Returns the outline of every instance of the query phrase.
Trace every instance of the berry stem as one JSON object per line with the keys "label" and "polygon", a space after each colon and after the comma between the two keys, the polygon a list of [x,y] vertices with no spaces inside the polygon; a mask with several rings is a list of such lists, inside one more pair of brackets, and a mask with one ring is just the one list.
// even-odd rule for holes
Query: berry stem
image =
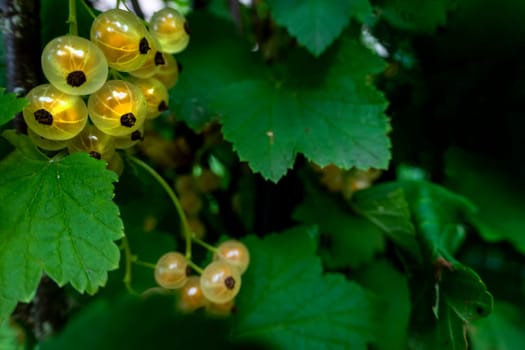
{"label": "berry stem", "polygon": [[197,265],[192,261],[188,259],[187,260],[187,264],[195,271],[200,274],[202,274],[203,270],[202,268]]}
{"label": "berry stem", "polygon": [[69,14],[68,18],[67,23],[69,23],[69,34],[74,35],[78,35],[78,26],[77,19],[76,4],[76,0],[69,0]]}
{"label": "berry stem", "polygon": [[145,267],[153,269],[155,269],[156,265],[152,263],[146,262],[140,260],[136,260],[136,258],[133,262],[134,264]]}
{"label": "berry stem", "polygon": [[134,290],[131,285],[132,279],[132,262],[136,259],[132,254],[127,236],[124,236],[121,241],[121,247],[124,251],[125,265],[125,273],[123,281],[127,290],[132,294],[138,294]]}
{"label": "berry stem", "polygon": [[201,240],[194,235],[192,235],[191,239],[196,243],[201,246],[213,253],[217,253],[218,249],[216,247],[209,244]]}
{"label": "berry stem", "polygon": [[86,2],[85,0],[81,0],[81,2],[83,5],[85,9],[94,20],[97,17],[93,10],[91,8]]}
{"label": "berry stem", "polygon": [[181,221],[182,231],[186,243],[185,256],[188,261],[191,260],[191,249],[192,233],[187,220],[186,216],[178,198],[172,189],[164,179],[150,166],[146,163],[139,159],[133,156],[130,156],[129,159],[150,174],[161,186],[166,192],[174,205],[179,216]]}

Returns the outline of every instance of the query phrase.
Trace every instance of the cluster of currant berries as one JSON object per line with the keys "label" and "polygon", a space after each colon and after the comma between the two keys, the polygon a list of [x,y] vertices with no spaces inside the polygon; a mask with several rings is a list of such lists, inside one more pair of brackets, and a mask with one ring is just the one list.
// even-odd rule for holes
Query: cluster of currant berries
{"label": "cluster of currant berries", "polygon": [[179,308],[183,311],[192,311],[204,307],[211,313],[228,313],[233,307],[234,299],[241,287],[241,276],[246,270],[250,261],[249,251],[244,244],[236,240],[229,240],[223,242],[216,247],[209,247],[214,253],[212,262],[205,267],[200,276],[187,274],[191,270],[187,258],[179,252],[169,252],[161,256],[155,266],[155,280],[162,288],[179,290]]}
{"label": "cluster of currant berries", "polygon": [[110,168],[118,173],[122,172],[122,160],[115,150],[129,148],[142,140],[145,121],[159,116],[168,106],[168,90],[177,83],[180,68],[172,55],[185,49],[189,41],[188,27],[185,17],[173,8],[164,8],[153,15],[147,24],[131,12],[120,9],[112,9],[97,16],[92,23],[89,40],[79,36],[70,34],[53,39],[44,48],[41,59],[43,72],[49,83],[37,86],[26,95],[29,103],[23,111],[23,116],[28,128],[28,135],[39,148],[50,151],[57,151],[67,147],[69,153],[83,151],[95,158],[107,160]]}

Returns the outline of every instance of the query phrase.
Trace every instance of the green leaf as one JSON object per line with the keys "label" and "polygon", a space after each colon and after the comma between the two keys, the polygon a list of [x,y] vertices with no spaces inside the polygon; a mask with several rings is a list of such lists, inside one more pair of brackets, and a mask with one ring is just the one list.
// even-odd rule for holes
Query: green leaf
{"label": "green leaf", "polygon": [[476,210],[473,204],[465,198],[454,193],[438,185],[423,181],[400,181],[399,183],[404,190],[409,203],[414,222],[426,249],[428,249],[432,259],[442,256],[448,260],[452,260],[455,253],[464,240],[466,234],[464,224],[468,216]]}
{"label": "green leaf", "polygon": [[215,118],[217,114],[209,105],[211,98],[226,85],[232,82],[242,80],[248,77],[261,77],[261,66],[257,66],[256,54],[251,52],[248,43],[243,40],[235,30],[232,23],[206,14],[196,14],[188,17],[188,21],[192,29],[191,43],[186,50],[178,54],[176,58],[183,68],[176,86],[170,90],[170,109],[191,127],[196,130],[200,129],[209,121]]}
{"label": "green leaf", "polygon": [[243,240],[250,250],[251,264],[243,278],[243,286],[237,298],[237,313],[234,319],[233,338],[239,340],[248,340],[267,343],[281,349],[318,349],[322,348],[341,349],[366,349],[373,336],[374,327],[375,301],[356,283],[348,281],[340,274],[322,274],[320,259],[315,256],[315,245],[306,228],[296,228],[283,233],[265,236],[263,240],[250,236]]}
{"label": "green leaf", "polygon": [[400,350],[408,348],[407,340],[409,319],[411,308],[407,277],[398,272],[387,260],[381,260],[372,264],[359,273],[358,281],[365,287],[376,294],[380,298],[381,320],[376,324],[377,330],[375,344],[378,350]]}
{"label": "green leaf", "polygon": [[[86,307],[69,322],[63,332],[44,342],[41,346],[40,350],[68,350],[72,349],[83,350],[110,350],[119,349],[136,350],[165,348],[172,349],[192,348],[199,349],[243,349],[242,345],[238,347],[227,340],[228,327],[226,322],[207,318],[197,315],[182,316],[175,313],[173,297],[154,297],[143,299],[121,296],[113,299],[102,299],[92,303]],[[245,348],[252,348],[244,343]]]}
{"label": "green leaf", "polygon": [[0,207],[0,283],[0,320],[4,319],[12,310],[18,301],[30,301],[42,274],[46,273],[60,285],[71,283],[75,289],[81,292],[95,293],[107,281],[107,271],[118,267],[119,251],[113,241],[122,237],[122,224],[117,206],[112,202],[113,192],[113,184],[117,179],[116,175],[105,168],[105,163],[94,159],[82,152],[60,159],[37,159],[28,157],[17,149],[0,163],[0,202],[9,204]]}
{"label": "green leaf", "polygon": [[447,18],[447,12],[453,8],[454,0],[386,0],[380,10],[385,19],[395,26],[401,29],[408,30],[420,33],[426,33],[430,34],[434,32],[438,26],[445,25]]}
{"label": "green leaf", "polygon": [[12,93],[5,93],[5,88],[0,88],[0,126],[1,126],[9,122],[17,113],[21,112],[28,102],[27,99],[23,98],[16,97],[16,95]]}
{"label": "green leaf", "polygon": [[4,322],[0,324],[0,349],[5,350],[21,350],[25,349],[24,342],[25,335],[23,330],[18,326],[13,325],[8,322]]}
{"label": "green leaf", "polygon": [[415,230],[411,220],[411,216],[408,204],[405,197],[403,189],[399,188],[396,184],[385,183],[385,184],[376,185],[368,189],[356,192],[352,199],[352,207],[361,215],[379,228],[385,234],[401,247],[416,256],[419,256],[419,249],[415,237]]}
{"label": "green leaf", "polygon": [[492,312],[493,304],[493,298],[480,278],[473,270],[457,263],[451,271],[444,268],[440,285],[440,291],[445,302],[463,321],[468,322],[487,316]]}
{"label": "green leaf", "polygon": [[290,60],[290,80],[282,83],[278,82],[248,80],[231,84],[217,93],[214,105],[222,114],[223,130],[225,138],[231,141],[241,160],[246,160],[254,171],[261,173],[263,177],[276,182],[292,167],[297,153],[302,153],[310,160],[322,166],[332,163],[343,168],[357,167],[361,169],[376,168],[386,168],[390,158],[388,133],[390,126],[383,112],[387,104],[382,94],[367,82],[367,76],[384,69],[384,62],[359,43],[347,39],[334,51],[325,54],[321,60],[307,60],[301,55],[298,60]]}
{"label": "green leaf", "polygon": [[446,158],[446,173],[449,185],[459,193],[469,198],[475,203],[479,210],[469,215],[469,219],[478,230],[481,236],[489,242],[510,241],[518,251],[525,254],[525,218],[524,214],[525,206],[523,200],[525,193],[521,188],[519,182],[514,182],[501,171],[501,167],[493,161],[471,155],[456,149],[448,152]]}
{"label": "green leaf", "polygon": [[367,0],[344,0],[327,2],[323,0],[290,1],[268,0],[268,4],[271,9],[273,17],[277,23],[287,28],[290,34],[293,36],[313,54],[318,56],[341,34],[343,30],[348,24],[351,17],[362,16],[368,15],[372,13],[372,8]]}
{"label": "green leaf", "polygon": [[469,337],[472,342],[473,348],[477,350],[501,350],[520,349],[525,347],[525,335],[523,332],[524,324],[524,320],[519,306],[499,301],[496,303],[493,314],[489,317],[475,322],[469,327]]}
{"label": "green leaf", "polygon": [[319,190],[311,188],[305,200],[298,206],[293,215],[294,219],[308,225],[318,225],[321,232],[321,241],[320,254],[323,261],[328,268],[357,267],[362,264],[371,261],[375,254],[384,250],[385,240],[381,230],[363,218],[350,211],[342,200],[338,201],[337,198]]}

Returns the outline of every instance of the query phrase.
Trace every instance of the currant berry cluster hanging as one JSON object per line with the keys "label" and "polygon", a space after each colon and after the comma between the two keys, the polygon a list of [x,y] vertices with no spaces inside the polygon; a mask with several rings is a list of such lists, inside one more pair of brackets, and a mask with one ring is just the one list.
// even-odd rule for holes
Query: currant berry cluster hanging
{"label": "currant berry cluster hanging", "polygon": [[123,162],[116,150],[131,147],[143,139],[144,125],[146,120],[155,118],[168,108],[169,95],[167,90],[176,84],[179,74],[179,65],[172,55],[185,49],[189,41],[187,20],[174,8],[165,8],[155,13],[149,23],[145,23],[133,13],[117,8],[102,13],[94,19],[90,32],[90,40],[76,35],[76,29],[72,33],[52,39],[44,48],[41,59],[43,72],[49,83],[40,85],[31,90],[26,97],[30,102],[23,111],[23,116],[28,128],[28,135],[39,148],[49,151],[55,151],[67,148],[69,153],[87,151],[92,157],[107,160],[109,168],[121,174]]}

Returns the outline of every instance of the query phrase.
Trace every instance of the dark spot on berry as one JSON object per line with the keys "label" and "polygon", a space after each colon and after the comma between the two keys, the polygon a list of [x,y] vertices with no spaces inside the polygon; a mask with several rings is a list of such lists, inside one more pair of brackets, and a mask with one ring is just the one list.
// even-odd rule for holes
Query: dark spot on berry
{"label": "dark spot on berry", "polygon": [[66,77],[67,84],[73,87],[78,87],[85,83],[87,79],[86,78],[85,72],[77,70],[79,71],[74,71],[68,74],[67,79]]}
{"label": "dark spot on berry", "polygon": [[484,311],[484,310],[481,306],[477,306],[476,309],[477,314],[479,315],[483,315]]}
{"label": "dark spot on berry", "polygon": [[163,52],[158,52],[155,54],[154,61],[155,65],[157,66],[166,64],[166,62],[162,53]]}
{"label": "dark spot on berry", "polygon": [[168,107],[165,101],[163,100],[159,103],[158,107],[158,111],[160,112],[164,111],[168,109]]}
{"label": "dark spot on berry", "polygon": [[191,31],[189,26],[188,21],[185,21],[184,24],[184,29],[187,34],[190,35]]}
{"label": "dark spot on berry", "polygon": [[141,132],[138,130],[137,130],[132,133],[131,134],[131,140],[134,141],[140,140],[142,141],[144,139]]}
{"label": "dark spot on berry", "polygon": [[231,290],[234,289],[235,285],[235,280],[232,276],[228,276],[224,281],[226,287]]}
{"label": "dark spot on berry", "polygon": [[147,54],[150,49],[151,49],[149,45],[148,41],[146,38],[142,38],[139,43],[139,52],[142,54]]}
{"label": "dark spot on berry", "polygon": [[133,113],[126,113],[120,117],[120,122],[122,126],[128,127],[132,127],[134,126],[136,122],[136,118]]}
{"label": "dark spot on berry", "polygon": [[182,64],[178,61],[177,60],[177,65],[179,74],[182,72],[183,68]]}
{"label": "dark spot on berry", "polygon": [[53,117],[51,113],[44,109],[40,109],[36,111],[35,110],[34,115],[35,119],[39,124],[48,125],[52,125],[53,121]]}
{"label": "dark spot on berry", "polygon": [[94,151],[90,151],[89,154],[89,156],[98,160],[102,159],[101,158],[101,154],[98,152]]}

